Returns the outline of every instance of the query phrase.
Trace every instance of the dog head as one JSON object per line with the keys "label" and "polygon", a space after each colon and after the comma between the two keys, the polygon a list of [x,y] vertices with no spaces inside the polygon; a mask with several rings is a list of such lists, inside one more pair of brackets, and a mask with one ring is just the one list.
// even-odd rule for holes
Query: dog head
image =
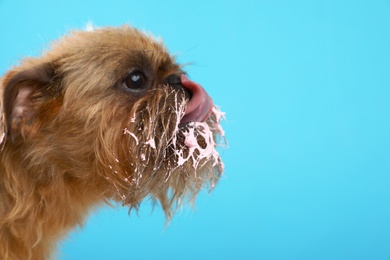
{"label": "dog head", "polygon": [[12,69],[2,78],[1,91],[1,134],[3,161],[12,159],[25,167],[31,182],[50,185],[50,181],[62,181],[77,193],[82,190],[86,197],[107,200],[113,199],[136,209],[146,196],[159,201],[167,215],[185,198],[193,200],[200,189],[206,184],[213,189],[223,170],[223,164],[216,150],[219,137],[224,135],[220,123],[222,114],[202,87],[188,78],[182,68],[168,52],[160,42],[131,27],[125,26],[117,28],[104,28],[91,31],[74,32],[54,43],[51,49],[38,58],[30,58],[23,61],[19,66]]}

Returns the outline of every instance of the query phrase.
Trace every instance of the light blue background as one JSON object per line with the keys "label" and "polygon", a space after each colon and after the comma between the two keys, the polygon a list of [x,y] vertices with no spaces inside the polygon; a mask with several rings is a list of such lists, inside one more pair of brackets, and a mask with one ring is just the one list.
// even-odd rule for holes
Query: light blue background
{"label": "light blue background", "polygon": [[169,226],[164,230],[164,216],[158,207],[151,214],[148,202],[142,207],[139,218],[135,213],[128,216],[126,209],[105,208],[92,215],[83,229],[73,233],[60,246],[59,259],[329,259],[390,259],[390,160],[389,156],[390,68],[390,1],[306,0],[226,1],[38,1],[0,0],[0,74],[4,73],[11,64],[15,64],[21,57],[39,54],[49,41],[58,37],[71,29],[84,27],[88,20],[99,26],[129,23],[162,37],[170,50],[179,55],[179,62],[193,63],[186,68],[192,78],[204,86],[227,115],[224,125],[230,148],[221,151],[226,167],[225,174],[214,192],[201,194],[195,211],[187,207],[177,214]]}

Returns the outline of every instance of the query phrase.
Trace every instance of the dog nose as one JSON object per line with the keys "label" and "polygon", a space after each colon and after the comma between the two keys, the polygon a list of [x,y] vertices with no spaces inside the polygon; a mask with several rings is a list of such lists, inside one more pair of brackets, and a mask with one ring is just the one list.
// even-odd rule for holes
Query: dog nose
{"label": "dog nose", "polygon": [[213,102],[211,98],[203,88],[202,86],[195,82],[190,80],[185,74],[173,74],[164,79],[164,84],[167,84],[176,89],[180,88],[185,90],[188,95],[189,100],[186,105],[186,109],[183,118],[181,119],[181,123],[198,122],[204,122],[208,118],[212,111],[213,106]]}
{"label": "dog nose", "polygon": [[169,75],[166,79],[165,77],[164,83],[167,84],[171,85],[172,84],[180,84],[181,82],[180,78],[180,74],[173,74]]}
{"label": "dog nose", "polygon": [[184,89],[186,93],[188,98],[191,99],[192,97],[192,93],[189,89],[184,87],[181,83],[181,74],[173,74],[171,75],[170,75],[166,78],[165,79],[163,83],[167,85],[169,85],[174,88],[178,90],[181,89],[183,90]]}

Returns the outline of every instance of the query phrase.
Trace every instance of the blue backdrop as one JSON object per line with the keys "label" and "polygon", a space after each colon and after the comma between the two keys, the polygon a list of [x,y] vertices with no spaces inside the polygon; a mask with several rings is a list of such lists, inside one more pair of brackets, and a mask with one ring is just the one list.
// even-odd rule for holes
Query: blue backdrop
{"label": "blue backdrop", "polygon": [[170,50],[177,54],[180,62],[192,64],[185,68],[192,78],[201,83],[227,115],[224,126],[230,146],[221,152],[226,168],[226,173],[213,193],[200,195],[196,211],[186,207],[176,215],[168,227],[164,229],[164,216],[158,207],[153,213],[147,201],[142,208],[138,217],[135,213],[128,216],[127,209],[104,208],[91,215],[83,229],[73,232],[60,246],[58,255],[60,259],[326,259],[390,259],[390,123],[390,2],[385,0],[365,1],[349,0],[205,1],[61,1],[42,1],[0,0],[0,74],[22,57],[39,54],[50,41],[75,28],[83,28],[90,20],[97,26],[131,24],[162,37]]}

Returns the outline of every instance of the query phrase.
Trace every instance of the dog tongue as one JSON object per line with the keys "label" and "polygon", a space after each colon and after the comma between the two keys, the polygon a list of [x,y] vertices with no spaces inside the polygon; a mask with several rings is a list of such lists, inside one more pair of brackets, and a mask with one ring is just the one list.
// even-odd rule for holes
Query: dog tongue
{"label": "dog tongue", "polygon": [[190,80],[183,74],[181,76],[181,82],[182,86],[191,92],[192,96],[190,100],[187,105],[184,116],[181,120],[181,123],[196,122],[203,122],[208,118],[212,111],[213,106],[213,102],[211,98],[202,87],[198,84]]}

